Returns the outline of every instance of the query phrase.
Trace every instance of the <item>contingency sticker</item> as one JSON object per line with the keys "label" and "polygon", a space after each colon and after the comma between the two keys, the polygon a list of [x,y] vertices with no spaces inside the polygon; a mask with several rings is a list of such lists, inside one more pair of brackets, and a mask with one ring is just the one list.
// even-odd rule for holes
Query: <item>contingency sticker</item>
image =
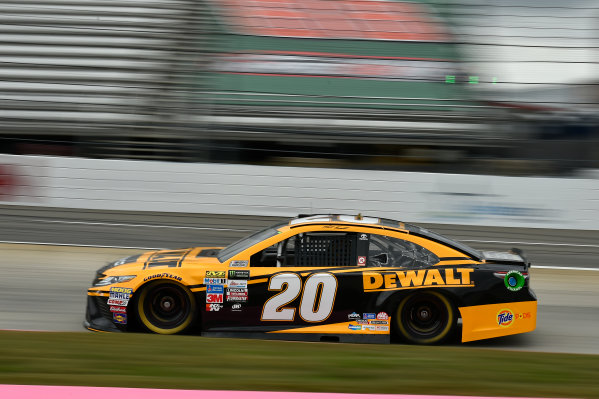
{"label": "contingency sticker", "polygon": [[224,294],[216,294],[212,293],[212,294],[207,293],[206,296],[206,302],[207,304],[216,303],[223,303],[223,298]]}
{"label": "contingency sticker", "polygon": [[517,271],[511,271],[506,274],[504,279],[504,283],[507,289],[511,291],[519,291],[524,286],[525,282],[525,278],[521,272]]}
{"label": "contingency sticker", "polygon": [[227,280],[228,279],[222,278],[204,278],[204,284],[209,285],[222,285],[226,284]]}
{"label": "contingency sticker", "polygon": [[117,306],[126,307],[127,306],[133,290],[132,288],[116,287],[111,287],[109,293],[109,298],[107,302],[108,305],[113,305]]}
{"label": "contingency sticker", "polygon": [[220,311],[223,307],[223,305],[222,304],[214,303],[209,303],[211,304],[206,304],[206,311],[211,311],[209,312],[216,311]]}
{"label": "contingency sticker", "polygon": [[248,261],[236,260],[235,261],[231,261],[229,264],[230,267],[247,267],[248,265]]}
{"label": "contingency sticker", "polygon": [[125,313],[113,313],[113,319],[114,323],[121,324],[127,324],[127,314]]}
{"label": "contingency sticker", "polygon": [[224,271],[206,271],[205,276],[207,278],[226,278],[226,271],[222,270]]}
{"label": "contingency sticker", "polygon": [[247,287],[247,280],[228,280],[228,282],[227,284],[229,288],[241,288],[246,289]]}
{"label": "contingency sticker", "polygon": [[227,289],[227,302],[247,302],[248,298],[248,290],[246,289],[238,289],[232,288],[234,289]]}
{"label": "contingency sticker", "polygon": [[244,279],[246,280],[250,278],[250,271],[248,270],[229,270],[228,274],[228,278],[231,279]]}
{"label": "contingency sticker", "polygon": [[210,293],[219,294],[223,294],[224,292],[224,285],[207,285],[206,288],[206,292],[210,294]]}

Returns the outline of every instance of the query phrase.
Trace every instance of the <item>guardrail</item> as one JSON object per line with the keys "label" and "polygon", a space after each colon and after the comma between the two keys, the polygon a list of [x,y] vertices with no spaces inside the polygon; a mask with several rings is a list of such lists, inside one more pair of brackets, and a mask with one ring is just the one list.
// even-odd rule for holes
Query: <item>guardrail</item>
{"label": "guardrail", "polygon": [[5,156],[0,156],[0,203],[83,209],[98,209],[128,211],[207,213],[272,216],[292,216],[302,213],[343,213],[382,216],[411,222],[498,226],[597,230],[599,217],[599,179],[534,178],[315,168],[283,167],[206,163],[176,163],[148,161],[101,160],[65,157]]}

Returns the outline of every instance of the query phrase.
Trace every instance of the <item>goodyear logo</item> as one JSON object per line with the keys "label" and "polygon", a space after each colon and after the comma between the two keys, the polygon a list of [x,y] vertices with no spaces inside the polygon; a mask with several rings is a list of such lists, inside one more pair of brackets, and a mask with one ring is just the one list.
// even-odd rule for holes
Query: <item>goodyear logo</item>
{"label": "goodyear logo", "polygon": [[511,325],[514,320],[514,314],[508,309],[502,309],[497,315],[497,321],[499,326],[504,327]]}
{"label": "goodyear logo", "polygon": [[363,287],[365,292],[377,291],[410,289],[424,287],[472,287],[474,284],[471,279],[472,268],[457,268],[455,269],[427,269],[387,272],[363,272]]}

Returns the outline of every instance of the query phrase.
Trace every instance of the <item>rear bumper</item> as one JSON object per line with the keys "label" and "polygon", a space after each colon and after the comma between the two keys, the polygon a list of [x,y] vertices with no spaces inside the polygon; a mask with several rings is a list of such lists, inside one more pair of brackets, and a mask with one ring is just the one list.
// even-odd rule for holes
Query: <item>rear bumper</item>
{"label": "rear bumper", "polygon": [[459,308],[462,319],[462,342],[466,342],[509,335],[523,333],[532,331],[536,328],[537,306],[537,301],[513,302],[463,307]]}

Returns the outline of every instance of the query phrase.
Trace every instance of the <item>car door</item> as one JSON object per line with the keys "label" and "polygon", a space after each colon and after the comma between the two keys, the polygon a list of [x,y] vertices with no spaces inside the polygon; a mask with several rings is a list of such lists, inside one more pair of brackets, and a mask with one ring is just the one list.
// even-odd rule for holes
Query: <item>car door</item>
{"label": "car door", "polygon": [[[244,259],[231,262],[228,271],[229,277],[226,289],[223,312],[211,316],[211,321],[207,327],[208,331],[268,332],[307,328],[314,332],[314,327],[348,321],[348,314],[353,313],[358,309],[363,293],[361,285],[361,272],[356,270],[365,266],[365,255],[359,255],[360,248],[367,252],[367,245],[360,243],[357,232],[320,230],[290,232],[279,236],[274,240],[249,250]],[[241,272],[244,279],[233,278]],[[359,256],[363,265],[358,266]],[[235,267],[243,264],[248,267]]]}

